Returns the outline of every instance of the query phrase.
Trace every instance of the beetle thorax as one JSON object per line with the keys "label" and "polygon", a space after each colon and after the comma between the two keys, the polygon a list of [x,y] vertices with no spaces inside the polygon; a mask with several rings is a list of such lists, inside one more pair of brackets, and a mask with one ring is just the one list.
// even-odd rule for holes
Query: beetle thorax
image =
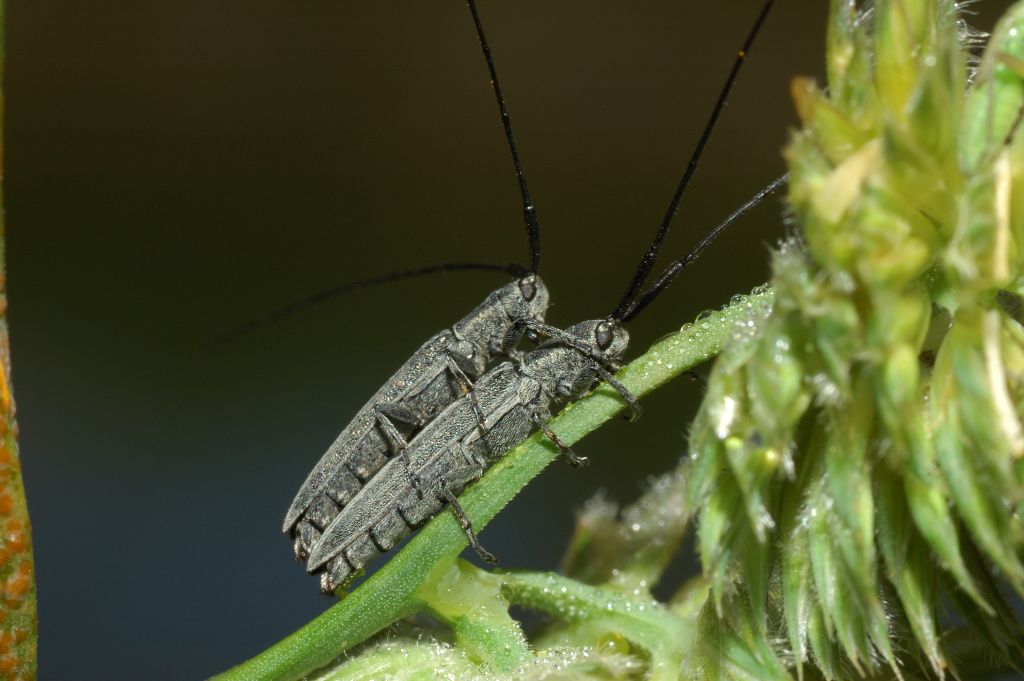
{"label": "beetle thorax", "polygon": [[617,322],[606,320],[590,320],[565,329],[564,336],[548,339],[536,351],[526,354],[522,371],[540,382],[548,393],[561,398],[572,398],[580,396],[591,388],[598,376],[600,368],[611,369],[616,366],[626,350],[629,340],[628,332]]}

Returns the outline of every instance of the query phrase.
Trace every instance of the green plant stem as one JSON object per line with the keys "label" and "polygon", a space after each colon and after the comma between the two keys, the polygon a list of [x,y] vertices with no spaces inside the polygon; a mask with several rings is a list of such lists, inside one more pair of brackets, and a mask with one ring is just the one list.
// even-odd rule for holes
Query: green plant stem
{"label": "green plant stem", "polygon": [[502,592],[504,579],[461,560],[441,561],[416,595],[427,608],[429,613],[447,625],[455,636],[457,646],[473,659],[487,665],[492,670],[508,673],[518,668],[529,658],[530,650],[521,628],[508,612],[508,602]]}
{"label": "green plant stem", "polygon": [[[467,545],[465,535],[451,513],[442,513],[429,522],[401,551],[349,595],[308,624],[260,654],[214,678],[223,681],[246,679],[297,679],[329,663],[350,648],[389,625],[416,612],[437,608],[424,603],[418,592],[443,560],[453,560]],[[773,291],[765,290],[736,298],[727,308],[705,316],[653,345],[647,352],[624,368],[617,377],[635,396],[642,396],[717,354],[739,325],[762,315],[772,305]],[[476,528],[482,528],[532,479],[559,455],[558,449],[538,432],[515,448],[460,497],[460,502]],[[572,445],[626,408],[619,394],[604,384],[590,394],[565,408],[549,425],[568,444]]]}
{"label": "green plant stem", "polygon": [[[510,602],[552,614],[567,623],[583,629],[581,640],[590,641],[613,634],[645,648],[651,658],[650,669],[646,678],[650,681],[677,679],[684,649],[680,642],[688,639],[691,633],[686,621],[674,614],[643,590],[633,593],[624,593],[620,590],[582,584],[572,579],[552,573],[514,572],[502,576]],[[558,631],[554,636],[565,636],[565,632]],[[569,645],[577,644],[570,639]]]}

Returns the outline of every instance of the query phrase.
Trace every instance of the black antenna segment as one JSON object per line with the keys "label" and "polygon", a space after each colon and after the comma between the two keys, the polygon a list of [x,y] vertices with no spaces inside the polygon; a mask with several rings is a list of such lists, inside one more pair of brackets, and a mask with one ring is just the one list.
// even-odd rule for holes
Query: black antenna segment
{"label": "black antenna segment", "polygon": [[493,58],[476,5],[475,0],[467,0],[489,73],[491,84],[496,98],[507,143],[511,152],[514,168],[522,198],[523,212],[531,256],[531,264],[530,271],[537,272],[540,262],[540,244],[538,219],[525,177],[520,156],[513,132],[510,118],[497,74]]}
{"label": "black antenna segment", "polygon": [[671,263],[663,272],[649,289],[635,300],[623,313],[621,320],[628,321],[634,318],[645,308],[677,278],[682,271],[699,258],[705,249],[728,227],[739,218],[755,207],[788,182],[790,173],[786,173],[761,190],[705,235],[691,251],[683,257]]}
{"label": "black antenna segment", "polygon": [[226,330],[211,340],[208,344],[215,345],[227,342],[288,317],[302,310],[359,288],[368,288],[397,281],[448,271],[485,271],[506,272],[517,278],[530,273],[529,269],[516,263],[486,263],[463,262],[459,263],[443,263],[379,275],[364,279],[339,284],[316,292]]}
{"label": "black antenna segment", "polygon": [[623,297],[610,317],[621,320],[641,290],[653,267],[670,225],[678,210],[679,205],[696,170],[705,147],[721,115],[728,97],[740,70],[748,55],[756,37],[762,27],[775,0],[766,0],[754,24],[738,52],[728,77],[716,101],[705,127],[691,156],[660,225],[655,238],[643,256]]}

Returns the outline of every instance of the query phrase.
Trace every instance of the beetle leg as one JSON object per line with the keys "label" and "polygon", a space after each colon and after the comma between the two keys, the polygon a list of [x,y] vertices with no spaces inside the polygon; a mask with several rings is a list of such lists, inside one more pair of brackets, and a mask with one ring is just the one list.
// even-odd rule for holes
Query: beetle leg
{"label": "beetle leg", "polygon": [[470,546],[477,554],[482,559],[487,563],[494,564],[498,562],[497,558],[483,547],[480,543],[468,517],[455,496],[449,488],[447,482],[442,481],[439,486],[439,491],[441,496],[450,506],[455,516],[466,535]]}
{"label": "beetle leg", "polygon": [[396,419],[404,422],[402,408],[397,405],[388,403],[382,403],[374,406],[376,418],[385,436],[391,443],[396,453],[402,460],[407,472],[411,484],[419,496],[423,498],[423,492],[419,477],[412,469],[408,453],[408,443],[391,420],[396,417],[396,411],[401,415]]}
{"label": "beetle leg", "polygon": [[581,457],[575,454],[572,449],[561,440],[556,433],[550,429],[542,418],[538,414],[534,413],[531,417],[535,425],[559,448],[560,452],[564,455],[571,465],[578,467],[586,465],[590,462],[586,457]]}
{"label": "beetle leg", "polygon": [[487,439],[490,430],[486,425],[485,416],[479,403],[478,395],[472,390],[473,384],[463,371],[458,365],[455,354],[449,353],[447,362],[449,371],[454,375],[456,379],[462,386],[465,393],[469,396],[474,413],[477,419],[478,425],[483,443],[490,451],[490,447]]}
{"label": "beetle leg", "polygon": [[619,381],[608,371],[602,367],[598,366],[598,373],[604,381],[605,381],[615,389],[627,404],[632,412],[630,419],[631,421],[639,418],[642,413],[642,410],[635,396]]}

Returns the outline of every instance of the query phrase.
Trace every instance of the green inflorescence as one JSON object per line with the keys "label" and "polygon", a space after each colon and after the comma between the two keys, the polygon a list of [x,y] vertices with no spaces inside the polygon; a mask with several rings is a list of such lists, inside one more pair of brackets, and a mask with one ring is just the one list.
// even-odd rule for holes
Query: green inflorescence
{"label": "green inflorescence", "polygon": [[[1024,3],[1013,5],[976,59],[982,38],[963,23],[954,0],[879,0],[865,7],[852,0],[832,0],[827,42],[827,88],[801,78],[792,85],[801,124],[785,151],[791,169],[789,203],[797,233],[774,252],[772,284],[660,342],[619,376],[639,396],[719,352],[700,411],[690,431],[690,457],[624,510],[600,496],[583,510],[561,574],[485,571],[456,559],[466,542],[451,514],[439,515],[385,566],[321,617],[223,678],[412,679],[695,679],[700,680],[977,678],[1022,666],[1024,636],[1008,601],[1024,596],[1024,424],[1024,146],[1013,144],[1024,104]],[[460,500],[477,527],[489,520],[558,453],[542,436],[534,436],[507,456]],[[604,387],[563,411],[550,425],[570,445],[624,408],[614,391]],[[650,594],[692,524],[704,572],[662,603]],[[509,613],[511,605],[546,613],[552,623],[529,636]],[[399,621],[419,612],[434,623]]]}
{"label": "green inflorescence", "polygon": [[[974,639],[1006,663],[1019,661],[1023,639],[998,585],[1024,594],[1023,462],[1024,333],[1018,312],[1024,241],[1024,149],[1012,143],[1024,101],[1024,4],[1013,7],[999,25],[969,84],[969,33],[951,0],[876,1],[869,15],[845,0],[833,1],[828,40],[828,89],[800,79],[792,87],[803,128],[793,134],[787,153],[792,175],[789,200],[801,237],[778,250],[773,262],[774,311],[756,341],[730,347],[719,360],[690,438],[694,459],[686,494],[698,520],[699,548],[719,628],[748,632],[751,650],[768,641],[798,676],[809,662],[827,679],[915,670],[942,678],[954,661],[956,647]],[[723,678],[743,677],[726,668]]]}

